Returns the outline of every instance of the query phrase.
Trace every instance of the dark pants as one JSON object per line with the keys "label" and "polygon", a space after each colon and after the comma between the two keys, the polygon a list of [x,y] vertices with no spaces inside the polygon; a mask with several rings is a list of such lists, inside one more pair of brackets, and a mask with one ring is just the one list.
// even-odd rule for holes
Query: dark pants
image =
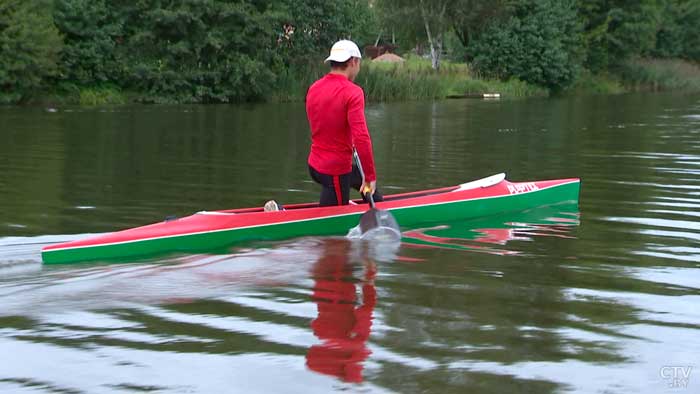
{"label": "dark pants", "polygon": [[[329,175],[318,172],[313,167],[309,166],[309,172],[313,180],[322,186],[320,198],[320,206],[326,206],[347,205],[349,200],[349,195],[350,187],[358,191],[362,185],[362,178],[357,166],[353,165],[351,172],[340,175]],[[383,197],[377,189],[373,195],[375,202],[379,201],[383,201]],[[368,199],[363,195],[363,199],[366,203]]]}

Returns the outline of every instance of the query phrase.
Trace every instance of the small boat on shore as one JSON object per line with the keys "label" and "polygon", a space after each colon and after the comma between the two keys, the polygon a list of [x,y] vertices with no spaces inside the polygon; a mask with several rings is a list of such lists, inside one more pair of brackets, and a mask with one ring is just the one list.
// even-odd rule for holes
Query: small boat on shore
{"label": "small boat on shore", "polygon": [[[116,261],[128,261],[170,253],[198,253],[225,249],[238,242],[257,240],[275,240],[305,236],[342,235],[357,224],[361,215],[368,210],[368,205],[356,199],[351,205],[324,207],[319,207],[317,203],[300,204],[285,206],[284,210],[267,212],[260,208],[250,208],[215,211],[201,211],[189,216],[139,227],[48,246],[42,249],[42,261],[47,264],[103,260]],[[377,208],[390,211],[404,230],[420,224],[448,220],[477,218],[497,214],[520,211],[563,202],[578,202],[580,185],[579,178],[523,182],[510,182],[505,179],[505,174],[497,174],[489,177],[455,186],[386,196],[383,202],[376,202]]]}

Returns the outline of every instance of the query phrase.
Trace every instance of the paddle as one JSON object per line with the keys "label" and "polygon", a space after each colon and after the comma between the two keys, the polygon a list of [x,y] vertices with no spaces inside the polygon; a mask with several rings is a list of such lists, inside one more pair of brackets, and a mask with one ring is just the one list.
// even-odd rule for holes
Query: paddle
{"label": "paddle", "polygon": [[[390,212],[386,210],[378,210],[376,207],[371,189],[367,188],[364,190],[360,190],[360,192],[368,197],[370,205],[370,209],[361,216],[359,225],[360,229],[363,234],[373,229],[382,228],[388,228],[394,230],[399,235],[401,234],[400,229],[396,220]],[[353,157],[359,169],[363,185],[365,182],[365,177],[362,165],[357,151],[353,148]]]}

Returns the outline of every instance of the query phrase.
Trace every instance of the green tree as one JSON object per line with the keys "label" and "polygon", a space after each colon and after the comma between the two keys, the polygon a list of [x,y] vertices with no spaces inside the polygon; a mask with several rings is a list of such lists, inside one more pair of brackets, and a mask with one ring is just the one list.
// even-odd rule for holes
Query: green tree
{"label": "green tree", "polygon": [[57,72],[58,55],[62,46],[62,41],[57,29],[53,25],[51,10],[51,2],[47,0],[0,0],[0,102],[17,102],[27,98],[35,91],[44,85],[46,79]]}
{"label": "green tree", "polygon": [[[468,47],[472,39],[477,38],[490,24],[499,22],[507,18],[512,10],[512,0],[456,0],[450,13],[451,20],[456,35],[463,46]],[[466,60],[472,60],[471,58]]]}
{"label": "green tree", "polygon": [[569,86],[575,79],[580,68],[582,54],[580,27],[573,0],[521,0],[514,6],[512,15],[506,21],[490,24],[480,37],[471,42],[469,49],[474,58],[473,67],[483,74],[504,79],[515,77],[524,81],[547,87],[556,91]]}
{"label": "green tree", "polygon": [[422,18],[423,24],[430,49],[431,57],[431,64],[433,69],[439,70],[446,30],[449,25],[449,13],[454,5],[453,0],[420,0],[418,3],[418,10]]}
{"label": "green tree", "polygon": [[648,52],[655,47],[656,34],[659,24],[662,6],[659,0],[578,0],[578,7],[584,28],[584,41],[586,49],[585,66],[595,72],[607,70],[611,66],[622,63],[631,57]]}
{"label": "green tree", "polygon": [[64,37],[65,45],[62,52],[60,65],[61,79],[82,85],[92,85],[112,81],[119,73],[121,67],[119,61],[115,57],[118,44],[123,34],[124,21],[113,7],[109,7],[105,0],[55,0],[54,21]]}
{"label": "green tree", "polygon": [[248,0],[230,1],[202,0],[185,0],[174,2],[164,2],[157,0],[143,0],[136,2],[123,0],[124,4],[111,6],[126,14],[125,37],[118,54],[124,61],[123,78],[128,88],[143,93],[142,99],[151,102],[220,102],[241,101],[260,98],[272,88],[280,62],[276,47],[277,32],[281,30],[281,14],[273,9],[269,2]]}
{"label": "green tree", "polygon": [[456,0],[378,0],[376,4],[383,16],[382,21],[384,25],[402,25],[407,26],[418,36],[422,30],[430,50],[432,68],[439,71],[445,36],[452,24],[451,19],[456,4]]}
{"label": "green tree", "polygon": [[682,55],[683,57],[696,62],[700,62],[700,0],[690,0],[681,5],[679,24],[684,27],[682,40],[684,44]]}
{"label": "green tree", "polygon": [[376,0],[373,5],[372,11],[377,16],[379,28],[377,33],[391,33],[393,42],[394,38],[399,47],[405,50],[416,48],[426,41],[425,32],[422,22],[421,16],[415,12],[415,7],[408,8],[399,0]]}
{"label": "green tree", "polygon": [[288,64],[301,64],[317,61],[316,57],[327,56],[327,51],[334,42],[341,39],[352,39],[361,46],[369,43],[377,30],[376,14],[371,11],[368,0],[328,0],[320,2],[316,0],[280,0],[275,7],[283,13],[283,25],[279,32],[278,41],[285,60]]}
{"label": "green tree", "polygon": [[667,58],[676,57],[680,57],[696,61],[700,61],[700,0],[664,0],[660,15],[659,26],[656,35],[656,46],[649,52],[650,56]]}

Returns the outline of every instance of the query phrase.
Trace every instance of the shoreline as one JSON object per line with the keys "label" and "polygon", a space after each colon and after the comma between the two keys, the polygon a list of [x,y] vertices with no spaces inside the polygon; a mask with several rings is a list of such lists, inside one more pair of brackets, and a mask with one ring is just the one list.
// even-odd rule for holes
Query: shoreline
{"label": "shoreline", "polygon": [[[505,100],[570,96],[610,95],[640,92],[700,92],[700,66],[681,60],[641,59],[630,62],[615,73],[593,74],[584,70],[570,88],[560,92],[553,92],[545,88],[515,79],[505,81],[490,79],[482,79],[471,74],[468,64],[445,61],[439,71],[432,70],[429,60],[413,57],[402,63],[366,63],[355,82],[363,87],[368,102],[381,102],[469,98],[476,99],[485,94],[497,94],[499,99]],[[139,98],[139,92],[125,91],[112,84],[89,87],[79,87],[73,84],[63,83],[22,103],[9,105],[81,105],[88,106],[134,104],[152,104]],[[232,101],[228,104],[258,102],[303,102],[307,87],[327,71],[323,66],[313,66],[301,71],[287,70],[279,74],[274,91],[266,97],[251,101]],[[164,98],[164,104],[215,104],[203,102],[180,102]]]}

